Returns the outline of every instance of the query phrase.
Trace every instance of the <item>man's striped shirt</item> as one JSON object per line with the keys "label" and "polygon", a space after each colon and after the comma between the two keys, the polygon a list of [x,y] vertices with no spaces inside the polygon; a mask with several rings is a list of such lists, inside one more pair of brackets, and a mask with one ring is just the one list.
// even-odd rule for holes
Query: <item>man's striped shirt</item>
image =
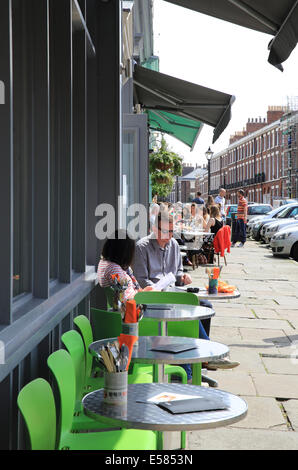
{"label": "man's striped shirt", "polygon": [[245,224],[246,222],[247,224],[247,209],[248,205],[247,201],[244,197],[240,197],[238,202],[237,215],[237,219],[243,219]]}

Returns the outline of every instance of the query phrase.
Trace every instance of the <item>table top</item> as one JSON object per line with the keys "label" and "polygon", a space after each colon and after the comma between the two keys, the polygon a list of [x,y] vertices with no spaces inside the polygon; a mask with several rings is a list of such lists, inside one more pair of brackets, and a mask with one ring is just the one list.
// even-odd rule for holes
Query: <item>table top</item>
{"label": "table top", "polygon": [[148,304],[144,312],[144,318],[151,318],[160,321],[185,321],[190,320],[210,318],[215,315],[215,311],[212,309],[207,307],[199,306],[176,304]]}
{"label": "table top", "polygon": [[[211,389],[204,387],[191,385],[173,384],[156,384],[138,384],[128,385],[127,404],[123,406],[108,405],[103,402],[103,389],[98,390],[90,393],[85,396],[82,401],[85,414],[94,419],[99,420],[108,424],[129,428],[163,431],[186,431],[212,428],[229,425],[236,422],[245,417],[247,413],[247,405],[245,401],[239,397],[224,391]],[[172,414],[162,409],[158,406],[152,403],[139,403],[138,400],[146,400],[161,393],[171,393],[195,396],[212,399],[221,399],[227,407],[227,409],[221,410],[196,412],[194,413]]]}
{"label": "table top", "polygon": [[[195,294],[200,298],[205,299],[221,300],[225,300],[239,298],[241,294],[240,293],[238,289],[237,289],[232,293],[225,293],[209,294],[209,293],[206,288],[199,287],[199,292]],[[167,288],[167,291],[174,292],[179,292],[184,291],[186,292],[188,287],[197,287],[192,285],[180,286],[182,287],[175,286]]]}
{"label": "table top", "polygon": [[[225,345],[217,342],[205,340],[186,337],[156,336],[140,336],[138,339],[138,344],[133,347],[131,360],[136,363],[163,364],[175,364],[196,363],[205,362],[211,359],[218,359],[226,357],[229,352],[229,348]],[[196,347],[193,349],[177,353],[165,352],[151,350],[152,348],[162,346],[168,346],[171,345],[179,345],[191,347]],[[114,342],[117,338],[111,338],[93,342],[89,347],[89,351],[93,356],[97,357],[97,352],[101,346],[105,345],[109,342]]]}
{"label": "table top", "polygon": [[186,230],[182,230],[181,232],[184,236],[185,238],[189,237],[202,236],[209,235],[207,236],[213,235],[211,236],[215,235],[211,232],[208,232],[200,230],[189,230],[191,231]]}

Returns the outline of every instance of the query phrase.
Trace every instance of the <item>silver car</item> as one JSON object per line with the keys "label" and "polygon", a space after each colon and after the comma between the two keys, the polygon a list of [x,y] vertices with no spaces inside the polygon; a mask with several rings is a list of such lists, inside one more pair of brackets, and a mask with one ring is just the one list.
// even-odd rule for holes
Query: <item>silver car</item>
{"label": "silver car", "polygon": [[290,218],[288,218],[284,219],[273,222],[266,226],[265,225],[265,229],[263,237],[265,239],[265,243],[269,244],[271,239],[275,234],[281,230],[282,230],[288,226],[295,225],[293,226],[298,225],[298,207],[297,209],[297,214],[293,216],[292,214]]}
{"label": "silver car", "polygon": [[[283,219],[289,218],[298,214],[298,203],[294,203],[286,205],[280,207],[281,210],[270,217],[266,216],[265,215],[265,219],[254,225],[253,230],[253,237],[257,240],[261,240],[265,241],[264,234],[266,229],[271,223],[275,221],[279,221]],[[271,213],[272,214],[273,210]]]}
{"label": "silver car", "polygon": [[288,257],[292,257],[296,261],[298,261],[298,226],[294,225],[288,227],[278,232],[271,238],[270,245],[273,255],[278,255]]}

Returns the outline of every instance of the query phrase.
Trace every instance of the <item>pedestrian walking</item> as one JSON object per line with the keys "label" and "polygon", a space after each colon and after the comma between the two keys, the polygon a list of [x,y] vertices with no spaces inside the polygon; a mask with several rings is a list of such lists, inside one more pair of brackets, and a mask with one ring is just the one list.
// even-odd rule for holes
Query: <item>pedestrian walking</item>
{"label": "pedestrian walking", "polygon": [[200,205],[204,205],[204,201],[201,197],[201,192],[197,192],[197,194],[196,198],[193,199],[192,202]]}
{"label": "pedestrian walking", "polygon": [[248,205],[247,201],[244,197],[244,191],[241,189],[237,191],[238,202],[237,213],[237,218],[233,227],[232,236],[232,247],[235,247],[236,242],[240,241],[238,247],[243,247],[246,241],[246,233],[247,213],[247,209]]}

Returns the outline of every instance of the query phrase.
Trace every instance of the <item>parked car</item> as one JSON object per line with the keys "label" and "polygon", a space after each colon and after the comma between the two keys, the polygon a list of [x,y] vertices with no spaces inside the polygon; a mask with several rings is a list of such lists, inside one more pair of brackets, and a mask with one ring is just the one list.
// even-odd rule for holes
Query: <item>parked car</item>
{"label": "parked car", "polygon": [[265,226],[264,235],[261,237],[266,241],[264,242],[269,244],[271,239],[275,234],[281,230],[285,229],[288,226],[295,225],[293,226],[298,225],[298,209],[294,210],[290,218],[280,219],[276,220],[276,221],[271,223],[267,226]]}
{"label": "parked car", "polygon": [[247,219],[248,221],[252,219],[255,216],[267,214],[273,209],[271,205],[269,204],[255,204],[257,203],[248,206],[247,216]]}
{"label": "parked car", "polygon": [[232,224],[232,214],[236,214],[237,213],[237,209],[238,205],[236,204],[231,204],[233,205],[228,205],[226,208],[226,224],[231,226]]}
{"label": "parked car", "polygon": [[298,261],[298,226],[289,226],[278,232],[273,236],[270,242],[270,246],[272,250],[273,255],[276,255],[288,257],[292,257],[296,261]]}
{"label": "parked car", "polygon": [[[273,210],[264,216],[264,218],[260,220],[261,219],[258,220],[252,225],[251,230],[251,234],[253,238],[257,241],[261,239],[261,235],[264,236],[264,229],[265,229],[264,225],[268,225],[276,219],[279,218],[283,218],[290,217],[291,215],[292,210],[296,207],[298,207],[298,203],[294,203],[284,206],[284,205]],[[262,234],[261,234],[261,230],[262,230]]]}

